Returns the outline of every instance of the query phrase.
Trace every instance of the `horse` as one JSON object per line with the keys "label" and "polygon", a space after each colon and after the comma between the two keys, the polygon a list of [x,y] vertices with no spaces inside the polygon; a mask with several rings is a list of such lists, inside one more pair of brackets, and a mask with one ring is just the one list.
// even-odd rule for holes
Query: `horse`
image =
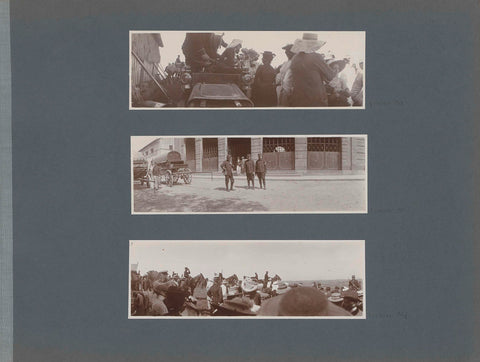
{"label": "horse", "polygon": [[180,313],[180,315],[185,316],[192,316],[209,315],[210,307],[207,298],[207,288],[206,288],[208,280],[201,274],[199,274],[194,277],[186,281],[186,285],[190,292],[191,297],[187,298],[184,305],[183,309]]}

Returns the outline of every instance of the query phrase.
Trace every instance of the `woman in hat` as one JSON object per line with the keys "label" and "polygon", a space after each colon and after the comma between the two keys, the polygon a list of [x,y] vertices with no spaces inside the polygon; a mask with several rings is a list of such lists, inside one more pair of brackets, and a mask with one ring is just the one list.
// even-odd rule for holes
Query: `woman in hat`
{"label": "woman in hat", "polygon": [[258,67],[255,76],[252,88],[252,100],[256,107],[275,107],[277,104],[277,98],[275,84],[276,70],[270,65],[275,55],[271,51],[266,51],[263,53],[262,62],[263,64]]}
{"label": "woman in hat", "polygon": [[336,75],[328,84],[327,88],[328,98],[328,104],[331,108],[332,106],[339,107],[346,107],[350,105],[348,101],[350,94],[347,84],[346,79],[340,76],[340,74],[344,69],[347,63],[347,61],[343,59],[332,58],[332,59],[327,60],[327,65],[333,70]]}
{"label": "woman in hat", "polygon": [[291,51],[296,54],[292,59],[290,67],[292,78],[293,89],[289,98],[290,106],[295,107],[324,107],[328,106],[328,100],[324,82],[329,82],[335,77],[335,73],[325,62],[322,56],[314,51],[321,48],[326,42],[318,40],[317,34],[308,33],[304,33],[302,38],[295,41]]}

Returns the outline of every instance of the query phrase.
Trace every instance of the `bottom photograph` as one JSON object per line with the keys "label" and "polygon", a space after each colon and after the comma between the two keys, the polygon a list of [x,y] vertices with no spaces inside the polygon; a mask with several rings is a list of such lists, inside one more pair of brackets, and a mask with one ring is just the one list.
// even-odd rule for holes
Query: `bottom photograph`
{"label": "bottom photograph", "polygon": [[365,244],[364,240],[136,240],[129,243],[129,292],[128,315],[129,319],[162,319],[169,318],[188,319],[209,318],[279,318],[366,319]]}

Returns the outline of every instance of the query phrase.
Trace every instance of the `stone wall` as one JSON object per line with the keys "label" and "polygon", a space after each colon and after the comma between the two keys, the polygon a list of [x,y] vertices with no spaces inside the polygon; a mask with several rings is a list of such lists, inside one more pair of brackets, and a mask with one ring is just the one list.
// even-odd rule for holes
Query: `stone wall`
{"label": "stone wall", "polygon": [[203,145],[202,138],[195,138],[195,156],[196,168],[196,172],[202,172],[202,168],[203,150]]}
{"label": "stone wall", "polygon": [[366,137],[352,137],[351,142],[352,140],[352,170],[361,170],[365,171],[366,161]]}
{"label": "stone wall", "polygon": [[262,137],[253,137],[255,138],[251,138],[251,150],[252,158],[253,156],[256,160],[258,154],[261,153],[263,153],[263,142]]}
{"label": "stone wall", "polygon": [[295,171],[302,172],[306,172],[307,170],[307,138],[305,137],[296,137],[295,140]]}

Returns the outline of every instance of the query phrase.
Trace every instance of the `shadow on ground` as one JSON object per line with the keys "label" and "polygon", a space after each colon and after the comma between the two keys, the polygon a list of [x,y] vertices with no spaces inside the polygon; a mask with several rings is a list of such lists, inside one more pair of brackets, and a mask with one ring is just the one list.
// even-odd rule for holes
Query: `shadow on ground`
{"label": "shadow on ground", "polygon": [[270,211],[265,206],[258,202],[250,201],[245,201],[235,196],[235,191],[227,193],[223,187],[218,189],[225,192],[224,198],[219,200],[191,194],[184,194],[170,195],[160,190],[156,192],[150,189],[143,191],[135,188],[134,195],[134,211],[139,212],[229,212]]}

